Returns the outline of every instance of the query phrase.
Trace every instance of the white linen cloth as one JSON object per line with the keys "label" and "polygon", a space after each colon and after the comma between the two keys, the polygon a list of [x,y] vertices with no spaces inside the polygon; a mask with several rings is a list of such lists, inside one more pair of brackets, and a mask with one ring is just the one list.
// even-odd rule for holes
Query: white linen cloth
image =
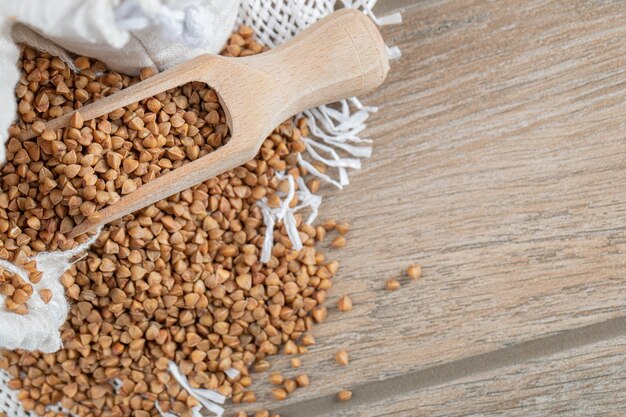
{"label": "white linen cloth", "polygon": [[[84,0],[21,0],[17,2],[0,0],[0,67],[4,75],[0,81],[0,101],[4,100],[0,114],[0,166],[5,162],[6,131],[14,119],[16,111],[14,89],[20,75],[15,65],[20,55],[14,42],[24,42],[71,62],[73,53],[97,58],[118,72],[135,73],[141,67],[151,66],[163,70],[204,52],[216,53],[222,48],[235,23],[251,26],[262,44],[274,47],[291,38],[306,27],[335,10],[336,6],[353,7],[366,13],[380,25],[401,23],[399,13],[379,19],[371,11],[377,0]],[[304,138],[307,150],[299,156],[299,164],[322,181],[340,188],[349,184],[347,169],[358,169],[361,159],[371,155],[371,140],[361,137],[368,117],[376,108],[364,106],[354,97],[333,106],[321,106],[295,117],[307,116],[311,137]],[[29,302],[29,314],[20,320],[19,330],[11,322],[16,315],[0,311],[0,348],[19,348],[55,352],[62,346],[58,329],[69,309],[58,277],[68,268],[73,257],[90,246],[88,242],[72,251],[41,254],[36,257],[38,266],[44,273],[43,283],[57,293],[49,310],[33,296]],[[276,222],[284,221],[295,248],[300,243],[293,217],[295,212],[304,209],[309,211],[307,223],[314,221],[322,198],[311,193],[302,179],[295,183],[287,173],[277,173],[290,182],[290,189],[283,198],[288,201],[298,194],[300,204],[293,208],[274,210],[266,207],[260,202],[269,236]],[[7,383],[12,377],[0,370],[0,411],[11,417],[32,417],[31,413],[24,411],[15,391],[8,388]],[[215,404],[194,407],[194,416],[199,416],[201,407],[220,417],[224,411],[219,405],[224,400],[200,397]],[[263,257],[270,257],[273,239],[267,237],[263,247]],[[319,161],[330,168],[325,174],[317,171],[309,160]],[[397,58],[400,54],[396,46],[388,49],[390,58]],[[14,266],[4,265],[8,269],[18,273]],[[164,417],[171,417],[172,413],[163,413]]]}

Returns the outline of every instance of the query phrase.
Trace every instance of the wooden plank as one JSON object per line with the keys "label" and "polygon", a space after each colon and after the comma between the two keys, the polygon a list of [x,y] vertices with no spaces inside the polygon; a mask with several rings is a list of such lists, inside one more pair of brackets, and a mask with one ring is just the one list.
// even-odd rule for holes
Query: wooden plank
{"label": "wooden plank", "polygon": [[[383,30],[388,41],[401,47],[404,57],[393,65],[388,84],[363,102],[385,106],[371,119],[368,135],[375,139],[375,153],[360,172],[352,173],[352,184],[344,191],[324,190],[323,215],[348,220],[353,224],[347,249],[331,253],[342,265],[328,304],[334,307],[339,295],[352,295],[355,307],[351,313],[339,313],[331,307],[328,322],[314,330],[319,343],[303,359],[313,385],[292,395],[285,405],[334,394],[338,389],[388,379],[622,315],[626,301],[624,216],[626,212],[626,189],[623,185],[626,143],[626,1],[601,2],[560,0],[490,1],[425,0],[404,12],[404,25]],[[424,265],[424,278],[391,294],[383,290],[385,277],[397,275],[414,260]],[[331,359],[338,347],[351,351],[351,366],[339,369]],[[286,368],[287,359],[277,357],[276,369]],[[265,382],[257,387],[260,393],[270,390]]]}
{"label": "wooden plank", "polygon": [[623,416],[626,412],[626,404],[623,400],[623,393],[626,388],[626,370],[623,365],[626,360],[626,337],[621,337],[581,348],[565,351],[558,354],[539,358],[525,363],[475,375],[445,384],[395,395],[390,392],[387,398],[371,402],[367,401],[339,406],[329,414],[314,414],[320,417],[328,416],[357,417],[370,416],[419,417],[492,416],[523,417],[564,416]]}
{"label": "wooden plank", "polygon": [[407,416],[411,417],[489,415],[525,416],[566,415],[622,415],[626,406],[618,395],[623,390],[622,373],[626,338],[623,334],[626,326],[626,318],[618,318],[522,343],[395,377],[354,387],[352,399],[349,403],[339,403],[335,396],[320,397],[276,409],[281,415],[302,417],[339,416]]}

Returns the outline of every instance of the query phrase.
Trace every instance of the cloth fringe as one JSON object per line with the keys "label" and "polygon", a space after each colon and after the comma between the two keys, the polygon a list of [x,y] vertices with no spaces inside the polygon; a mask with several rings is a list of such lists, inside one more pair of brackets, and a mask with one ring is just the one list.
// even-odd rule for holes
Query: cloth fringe
{"label": "cloth fringe", "polygon": [[[366,121],[371,113],[378,111],[376,107],[364,106],[357,98],[353,97],[333,105],[323,105],[316,108],[307,110],[293,118],[307,117],[310,136],[302,138],[305,146],[305,152],[298,155],[298,164],[310,174],[329,184],[341,189],[350,184],[348,169],[361,169],[361,159],[370,157],[372,153],[371,140],[359,137],[366,127]],[[287,206],[287,211],[269,208],[265,199],[257,203],[261,208],[266,229],[261,258],[262,263],[270,260],[273,243],[273,233],[277,222],[283,221],[294,250],[299,250],[302,246],[295,222],[294,213],[305,207],[311,207],[311,214],[306,223],[310,223],[317,217],[317,210],[321,202],[321,197],[311,194],[304,182],[300,177],[298,183],[300,190],[299,200],[306,202],[289,209],[289,194],[280,207]],[[361,10],[381,26],[402,23],[402,17],[399,12],[380,18],[375,15],[372,10],[378,0],[341,0],[343,6]],[[305,7],[295,14],[293,26],[298,26],[302,29],[310,24],[312,16],[316,20],[332,12],[336,2],[332,0],[332,6],[327,9],[322,8],[311,14]],[[334,177],[318,169],[309,159],[328,168],[336,169],[338,177]],[[402,54],[397,46],[387,47],[387,52],[390,59],[398,59]],[[265,42],[273,44],[272,31],[261,38]],[[243,19],[244,23],[259,23],[251,19]],[[282,180],[285,174],[277,172],[276,177]],[[291,28],[286,34],[292,36],[295,29]],[[263,21],[263,14],[259,19]]]}
{"label": "cloth fringe", "polygon": [[[218,404],[224,404],[226,397],[223,395],[215,391],[206,389],[199,389],[191,387],[186,377],[182,373],[176,364],[170,361],[168,368],[171,374],[184,389],[191,395],[198,400],[205,409],[218,417],[222,416],[225,410]],[[157,402],[155,405],[163,417],[172,417],[169,415],[163,415]]]}
{"label": "cloth fringe", "polygon": [[[374,107],[363,106],[358,99],[352,98],[331,106],[324,106],[306,111],[295,118],[307,116],[310,135],[304,139],[306,151],[298,156],[298,164],[310,174],[340,189],[349,184],[348,169],[360,169],[362,158],[370,158],[372,150],[371,140],[360,137],[370,113],[377,111]],[[320,1],[244,0],[240,10],[239,22],[253,27],[262,43],[274,47],[295,35],[307,26],[334,11],[337,0]],[[259,201],[266,229],[261,258],[261,262],[267,262],[271,257],[274,229],[277,222],[283,222],[294,250],[300,250],[302,245],[295,217],[296,212],[308,208],[310,212],[305,223],[310,224],[316,219],[322,198],[310,191],[302,177],[295,180],[292,176],[282,172],[275,174],[280,181],[287,179],[289,187],[278,208],[269,208],[266,199]],[[166,10],[162,7],[149,7],[153,0],[127,0],[116,9],[116,21],[121,28],[136,30],[156,21],[168,31],[191,45],[201,44],[203,40],[202,20],[197,10],[190,7],[182,11]],[[174,362],[170,362],[168,369],[181,386],[201,403],[192,409],[193,417],[201,417],[203,408],[217,416],[223,416],[226,397],[213,390],[193,388]],[[17,397],[17,392],[6,388],[10,375],[0,370],[0,411],[7,413],[8,417],[21,417],[26,416]],[[58,273],[56,280],[68,268],[70,259],[95,241],[95,236],[72,252],[41,254],[36,258],[38,265],[58,265],[53,269]],[[379,18],[371,12],[377,0],[341,0],[342,6],[360,9],[380,25],[401,23],[402,19],[399,13]],[[320,171],[304,157],[338,171],[338,179]],[[400,50],[395,46],[387,48],[389,59],[400,57]],[[154,406],[162,417],[178,417],[174,413],[164,412],[157,401]],[[233,380],[241,374],[234,368],[224,372]],[[12,265],[4,266],[15,273],[26,274]],[[296,195],[299,203],[294,207],[289,207]],[[67,412],[56,406],[49,409]],[[68,313],[66,304],[63,317]]]}

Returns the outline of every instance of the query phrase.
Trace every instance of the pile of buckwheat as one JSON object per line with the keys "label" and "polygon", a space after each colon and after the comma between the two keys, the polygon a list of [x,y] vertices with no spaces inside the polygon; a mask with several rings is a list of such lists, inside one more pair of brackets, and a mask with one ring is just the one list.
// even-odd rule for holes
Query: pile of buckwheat
{"label": "pile of buckwheat", "polygon": [[[249,368],[266,369],[266,357],[284,350],[301,354],[315,341],[310,333],[313,323],[325,320],[326,308],[322,306],[339,263],[327,261],[314,245],[336,228],[340,237],[347,232],[347,224],[328,221],[316,227],[304,224],[300,215],[296,218],[304,250],[295,252],[283,226],[275,228],[271,261],[259,262],[265,227],[257,201],[266,197],[269,205],[276,208],[289,183],[277,180],[275,173],[284,171],[297,178],[307,173],[297,165],[297,153],[305,150],[300,136],[308,134],[305,119],[295,124],[286,121],[269,136],[256,157],[244,165],[173,196],[105,227],[84,258],[75,263],[61,278],[71,304],[68,319],[61,330],[64,348],[55,354],[5,350],[0,358],[0,367],[14,377],[8,385],[18,391],[24,409],[46,417],[65,415],[47,407],[58,404],[70,413],[83,417],[157,416],[160,410],[187,417],[199,402],[179,385],[167,368],[173,361],[193,388],[212,389],[230,398],[235,403],[256,401]],[[45,250],[67,250],[78,244],[63,235],[98,209],[112,203],[152,179],[225,144],[229,131],[215,92],[202,83],[189,83],[88,122],[73,116],[70,127],[55,132],[43,129],[43,123],[153,75],[147,69],[134,78],[108,71],[102,64],[83,57],[76,59],[77,73],[59,59],[25,46],[20,63],[24,75],[16,89],[20,119],[12,128],[7,154],[8,162],[0,171],[0,257],[25,266],[32,284],[42,277],[28,257]],[[0,271],[0,293],[7,296],[6,309],[25,314],[25,303],[32,294],[32,285],[5,271]],[[248,27],[243,27],[229,39],[224,55],[245,56],[264,51]],[[305,374],[274,393],[281,400],[294,389],[310,384]],[[18,134],[32,127],[39,137],[22,141]],[[320,186],[315,178],[307,183],[314,193]],[[340,247],[346,243],[342,236],[333,246]],[[44,290],[38,295],[44,299],[50,295]]]}

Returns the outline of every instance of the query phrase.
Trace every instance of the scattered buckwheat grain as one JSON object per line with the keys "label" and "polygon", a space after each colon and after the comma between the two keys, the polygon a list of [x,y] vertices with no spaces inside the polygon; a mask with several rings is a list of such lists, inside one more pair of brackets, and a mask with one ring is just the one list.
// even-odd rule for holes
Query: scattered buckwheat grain
{"label": "scattered buckwheat grain", "polygon": [[351,311],[353,306],[351,298],[349,296],[345,295],[340,298],[338,304],[338,310],[344,312]]}
{"label": "scattered buckwheat grain", "polygon": [[339,350],[335,355],[335,359],[337,363],[343,366],[345,366],[349,364],[349,356],[347,351],[343,350]]}
{"label": "scattered buckwheat grain", "polygon": [[349,401],[352,397],[352,392],[347,390],[341,390],[337,395],[338,400],[342,402],[344,402]]}
{"label": "scattered buckwheat grain", "polygon": [[385,287],[388,291],[394,291],[400,288],[400,283],[397,279],[393,278],[389,278],[386,282]]}
{"label": "scattered buckwheat grain", "polygon": [[416,280],[420,278],[422,274],[422,269],[421,265],[417,264],[412,264],[414,265],[410,265],[407,269],[407,273],[408,277],[412,280]]}

